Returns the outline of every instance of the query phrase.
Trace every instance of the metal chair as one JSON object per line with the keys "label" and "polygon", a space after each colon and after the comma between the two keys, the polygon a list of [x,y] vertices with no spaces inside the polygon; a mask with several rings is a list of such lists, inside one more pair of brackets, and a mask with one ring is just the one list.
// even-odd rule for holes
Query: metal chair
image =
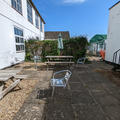
{"label": "metal chair", "polygon": [[[51,80],[51,85],[53,89],[52,92],[52,97],[53,97],[55,89],[55,87],[61,87],[65,88],[68,84],[68,81],[72,74],[71,71],[67,70],[63,70],[61,71],[56,72],[53,74],[53,78]],[[61,73],[65,73],[64,77],[60,78],[55,78],[56,74],[57,75]]]}
{"label": "metal chair", "polygon": [[77,61],[77,64],[85,64],[86,58],[87,57],[81,57],[83,58],[79,58]]}
{"label": "metal chair", "polygon": [[39,56],[34,56],[33,58],[35,66],[35,69],[37,69],[37,62],[40,61],[41,61],[41,57]]}

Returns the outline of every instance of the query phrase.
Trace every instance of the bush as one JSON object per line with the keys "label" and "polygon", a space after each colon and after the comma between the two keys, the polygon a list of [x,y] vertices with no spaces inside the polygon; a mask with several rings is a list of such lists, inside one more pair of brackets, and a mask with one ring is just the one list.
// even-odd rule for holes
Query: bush
{"label": "bush", "polygon": [[[34,55],[38,55],[42,57],[42,61],[45,61],[46,60],[45,57],[46,56],[50,55],[57,56],[59,52],[58,51],[58,47],[57,49],[58,44],[57,40],[49,40],[39,41],[35,39],[30,39],[25,42],[26,43],[25,47],[26,45],[26,60],[29,61],[27,60],[31,61]],[[61,50],[61,55],[69,55],[74,56],[74,58],[75,62],[78,58],[83,57],[84,57],[86,53],[86,49],[88,44],[87,38],[83,36],[78,36],[80,37],[76,37],[69,39],[71,40],[63,40],[64,48],[65,49]],[[41,52],[42,50],[42,54]]]}

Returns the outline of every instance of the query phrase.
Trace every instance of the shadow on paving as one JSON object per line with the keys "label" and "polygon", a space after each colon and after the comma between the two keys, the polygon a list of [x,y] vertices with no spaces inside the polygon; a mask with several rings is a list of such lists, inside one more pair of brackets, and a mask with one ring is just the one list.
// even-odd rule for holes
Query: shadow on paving
{"label": "shadow on paving", "polygon": [[[71,103],[71,92],[66,88],[55,88],[55,92],[53,97],[52,98],[50,93],[50,95],[47,99],[47,103],[45,107],[44,112],[42,119],[43,120],[74,120],[75,116],[74,118],[74,115]],[[62,70],[70,69],[69,66],[61,66],[55,65],[54,68],[54,72]],[[52,89],[51,92],[52,94]]]}
{"label": "shadow on paving", "polygon": [[70,103],[71,99],[71,95],[70,95],[69,91],[65,90],[67,91],[62,90],[58,88],[59,89],[56,89],[53,99],[51,96],[47,99],[47,104],[46,104],[44,113],[42,119],[45,120],[74,120],[74,115],[71,104]]}
{"label": "shadow on paving", "polygon": [[[44,112],[42,119],[43,120],[106,120],[106,118],[102,110],[101,111],[101,107],[97,104],[93,98],[89,93],[89,92],[86,88],[81,81],[81,77],[79,76],[79,72],[83,71],[82,75],[88,68],[89,67],[81,66],[76,68],[76,66],[72,66],[70,70],[71,70],[73,74],[72,75],[71,79],[69,81],[70,86],[70,90],[66,88],[65,89],[61,88],[56,88],[55,93],[53,99],[52,97],[48,97],[47,99],[47,103],[45,107]],[[54,72],[57,71],[65,69],[69,69],[70,68],[60,67],[56,66],[54,69]]]}
{"label": "shadow on paving", "polygon": [[[100,68],[103,67],[111,68],[107,65],[103,63],[103,66],[99,65],[96,66],[96,62],[94,65],[94,63],[91,65],[75,65],[71,67],[72,75],[71,79],[69,80],[70,90],[68,89],[56,88],[55,93],[53,98],[48,97],[50,98],[47,99],[47,103],[45,107],[44,112],[42,119],[43,120],[120,120],[120,113],[119,115],[120,109],[120,102],[118,98],[112,93],[112,91],[116,91],[118,97],[119,92],[119,88],[112,83],[109,79],[96,72],[95,71],[96,67]],[[54,69],[54,73],[56,71],[66,69],[64,68],[57,67]]]}

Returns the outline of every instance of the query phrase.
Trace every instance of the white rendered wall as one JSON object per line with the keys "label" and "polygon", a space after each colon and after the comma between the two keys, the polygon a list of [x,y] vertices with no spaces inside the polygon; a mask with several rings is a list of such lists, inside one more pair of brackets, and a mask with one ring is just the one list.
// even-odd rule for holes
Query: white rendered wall
{"label": "white rendered wall", "polygon": [[120,50],[120,3],[118,4],[111,9],[110,10],[109,21],[108,34],[106,44],[106,55],[105,60],[111,62],[113,62],[113,56],[114,52],[118,50],[119,48]]}
{"label": "white rendered wall", "polygon": [[[16,52],[16,47],[14,31],[14,26],[18,27],[22,29],[23,29],[24,34],[24,38],[27,39],[31,37],[38,37],[42,40],[44,40],[44,31],[42,32],[41,33],[39,28],[38,30],[35,26],[35,12],[33,8],[33,24],[30,23],[27,19],[27,4],[26,0],[22,0],[22,11],[23,15],[20,14],[15,10],[11,7],[11,0],[0,0],[0,69],[7,67],[20,62],[25,60],[25,52]],[[42,34],[42,38],[41,36]]]}

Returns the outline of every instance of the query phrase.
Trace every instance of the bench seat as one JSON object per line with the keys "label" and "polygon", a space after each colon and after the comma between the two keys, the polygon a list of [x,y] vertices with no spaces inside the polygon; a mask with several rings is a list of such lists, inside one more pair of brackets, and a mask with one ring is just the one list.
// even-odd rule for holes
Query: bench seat
{"label": "bench seat", "polygon": [[74,64],[74,62],[67,62],[69,61],[65,62],[58,62],[54,61],[51,61],[47,62],[44,63],[48,64]]}

